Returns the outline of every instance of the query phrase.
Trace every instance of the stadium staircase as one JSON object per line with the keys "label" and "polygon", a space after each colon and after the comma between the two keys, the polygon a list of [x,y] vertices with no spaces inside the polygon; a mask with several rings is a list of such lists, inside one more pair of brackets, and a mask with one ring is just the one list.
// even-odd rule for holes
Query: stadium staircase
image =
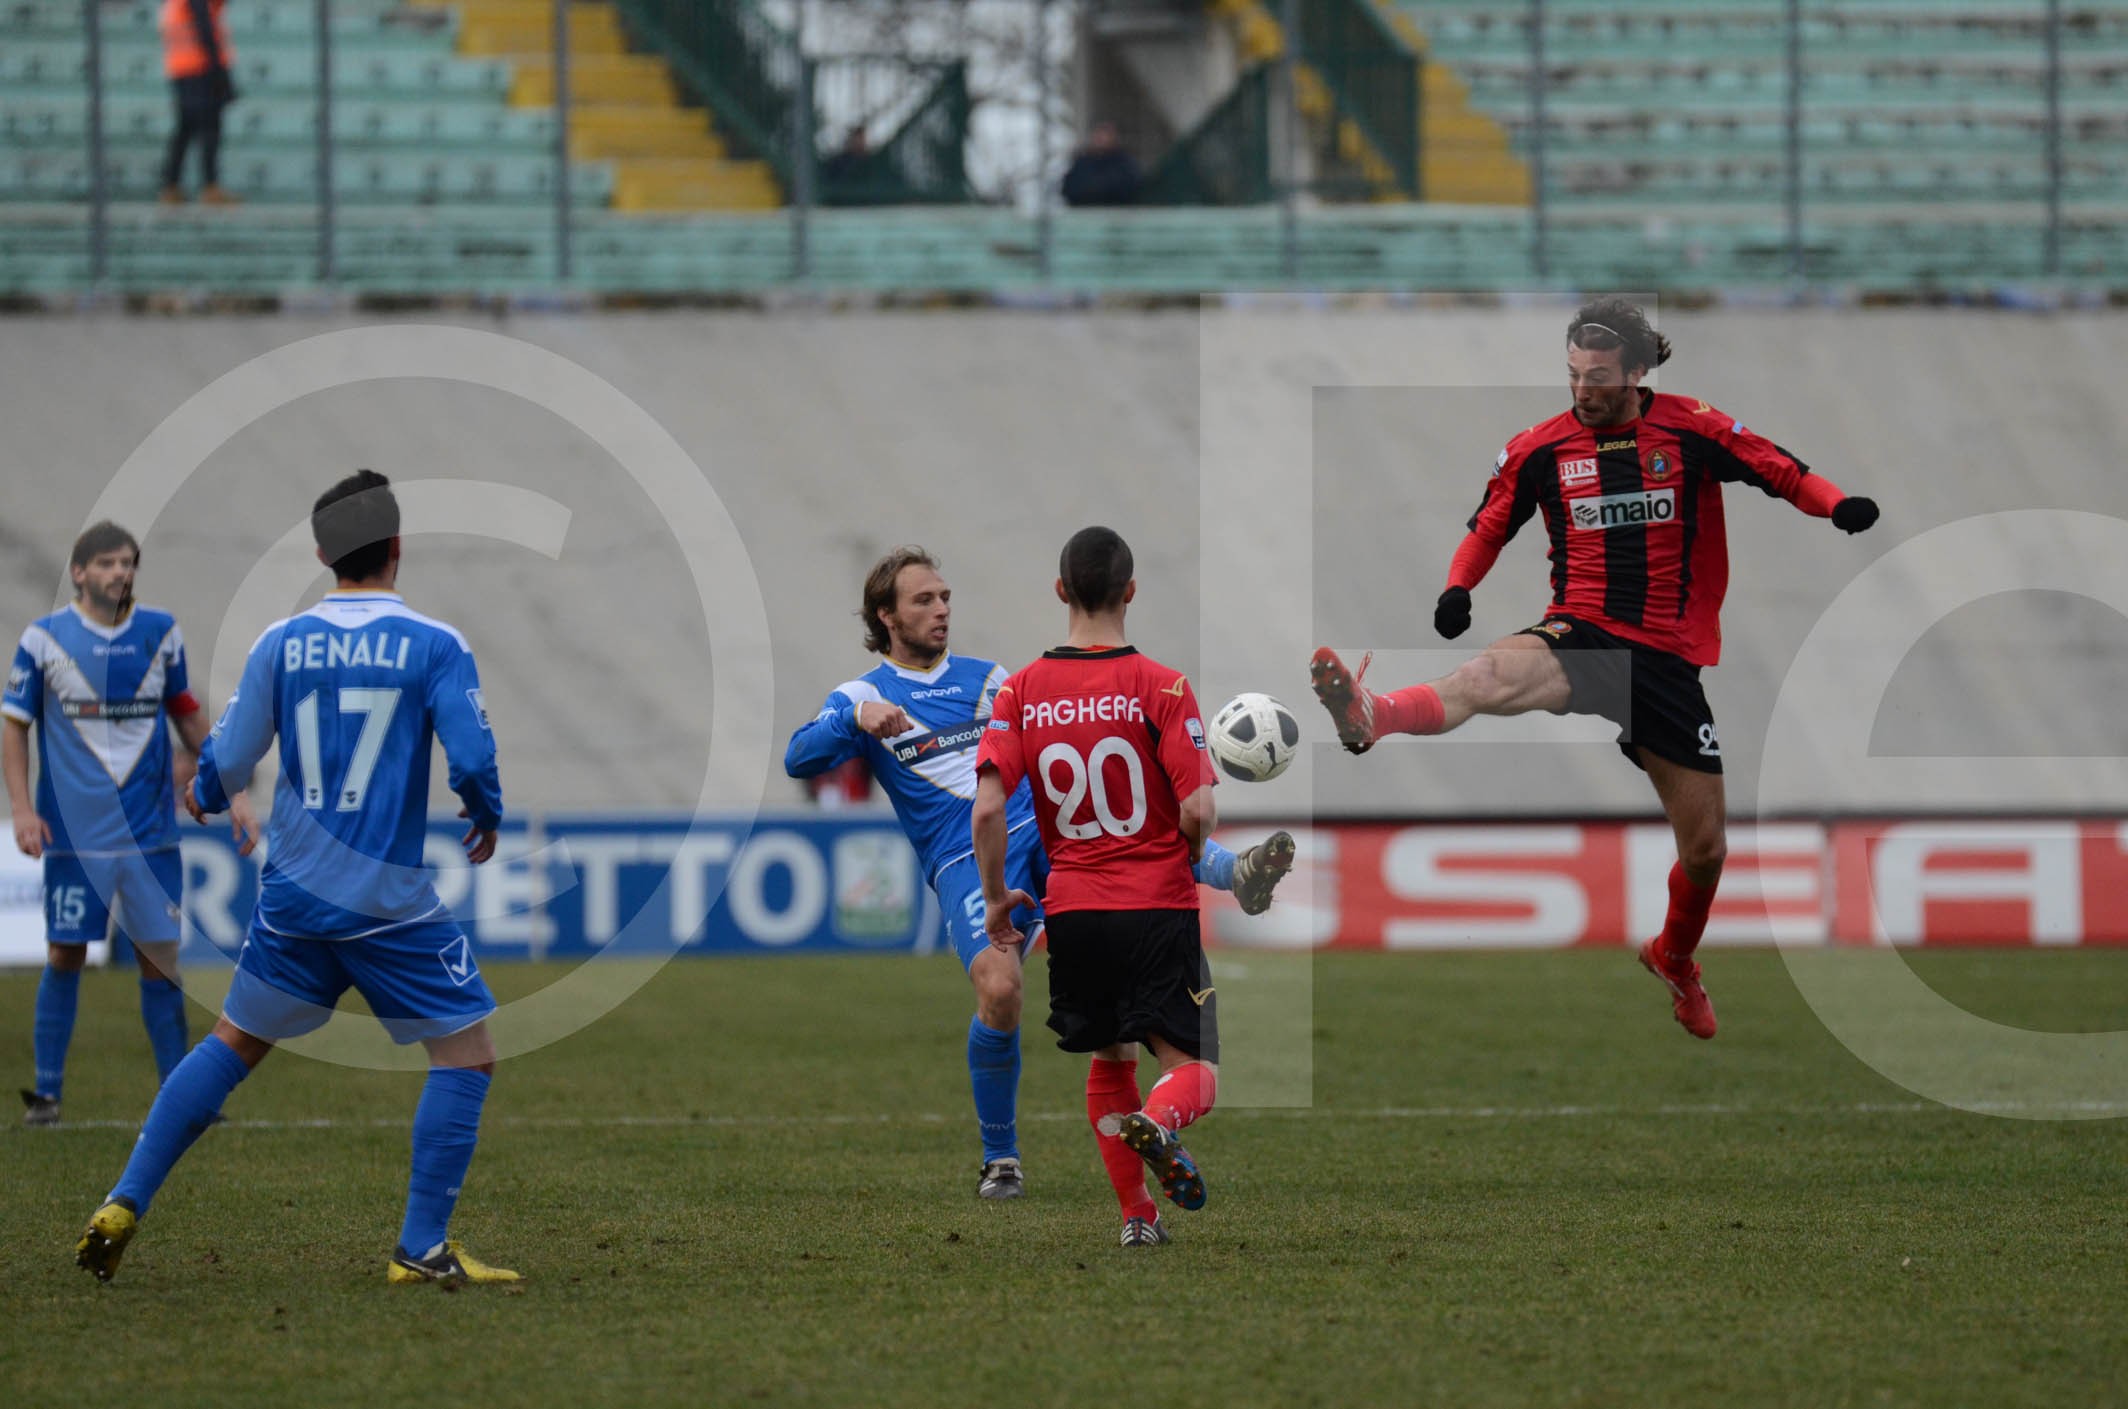
{"label": "stadium staircase", "polygon": [[[1329,132],[1332,163],[1358,173],[1367,198],[1383,201],[1420,199],[1449,204],[1520,205],[1529,201],[1528,174],[1496,119],[1472,106],[1468,89],[1451,70],[1424,57],[1424,45],[1401,13],[1383,10],[1371,0],[1302,0],[1300,42],[1295,65],[1296,101],[1311,129]],[[1230,27],[1246,70],[1282,58],[1287,36],[1266,0],[1209,0],[1209,8]]]}
{"label": "stadium staircase", "polygon": [[[2035,207],[2046,195],[2044,7],[2015,0],[1804,0],[1802,150],[1804,199],[1815,206],[1900,204]],[[1783,5],[1773,0],[1549,0],[1545,37],[1548,201],[1559,207],[1659,203],[1672,211],[1779,203],[1785,183],[1787,44]],[[2128,5],[2064,0],[2061,101],[2065,128],[2063,199],[2072,206],[2128,202]],[[1400,14],[1435,58],[1467,85],[1475,108],[1508,132],[1525,157],[1534,147],[1529,95],[1531,54],[1527,7],[1470,0],[1400,0]]]}
{"label": "stadium staircase", "polygon": [[[344,204],[498,208],[552,205],[554,178],[552,8],[548,0],[335,0],[333,120],[335,200]],[[581,205],[631,211],[690,209],[758,210],[780,204],[781,190],[762,162],[732,160],[704,109],[681,107],[677,86],[661,57],[630,53],[611,3],[571,4],[571,198]],[[79,0],[0,0],[0,201],[85,201],[89,193],[86,28]],[[316,201],[317,81],[313,11],[308,4],[236,4],[227,11],[241,100],[224,116],[223,185],[249,203],[292,204]],[[101,6],[108,193],[118,203],[153,200],[171,118],[153,0],[126,0]]]}
{"label": "stadium staircase", "polygon": [[[783,192],[766,162],[731,158],[708,112],[682,105],[678,86],[663,55],[630,53],[618,9],[602,0],[574,0],[569,6],[570,154],[575,161],[608,163],[613,171],[611,206],[621,211],[758,210],[780,206]],[[513,69],[508,94],[512,107],[551,110],[555,99],[554,10],[550,0],[417,0],[458,14],[458,54],[474,59],[504,59]]]}
{"label": "stadium staircase", "polygon": [[[2033,0],[1806,0],[1804,277],[1818,284],[1901,293],[1990,287],[2045,277],[2042,59]],[[1774,0],[1552,0],[1547,198],[1551,217],[1547,283],[1596,288],[1702,289],[1785,284],[1794,274],[1781,195],[1785,53]],[[553,287],[556,265],[551,55],[542,46],[552,9],[515,0],[335,0],[335,265],[340,288],[391,294],[528,293]],[[1537,284],[1532,220],[1511,201],[1454,205],[1427,149],[1446,141],[1442,106],[1467,91],[1472,119],[1502,133],[1496,154],[1528,155],[1526,8],[1463,0],[1395,0],[1424,43],[1414,125],[1422,203],[1362,203],[1302,214],[1297,267],[1286,266],[1278,211],[1267,208],[1059,212],[1049,236],[1050,282],[1067,289],[1161,292],[1253,289],[1521,289]],[[227,114],[223,183],[248,201],[240,210],[159,207],[153,198],[171,111],[151,0],[103,0],[110,290],[272,294],[319,281],[313,7],[302,3],[235,3],[228,10],[244,99]],[[679,106],[704,88],[660,45],[660,60],[626,52],[606,0],[574,6],[571,288],[622,293],[745,293],[794,281],[794,224],[782,210],[671,208],[674,164],[714,174],[775,149],[729,114]],[[0,0],[0,297],[66,295],[89,286],[86,40],[81,0]],[[2063,0],[2064,204],[2058,268],[2071,285],[2105,291],[2128,280],[2128,0]],[[1035,217],[1009,208],[901,208],[816,210],[805,237],[811,283],[830,288],[1007,293],[1044,285]],[[1302,35],[1319,111],[1350,121],[1354,164],[1396,171],[1396,133],[1359,94],[1367,68]],[[1257,57],[1225,118],[1240,129],[1263,129],[1267,64],[1286,43],[1261,0],[1225,0]],[[724,192],[759,204],[786,184],[772,166],[769,180],[725,181]],[[652,0],[621,0],[628,35],[649,43],[634,19]],[[1519,159],[1490,167],[1518,200]],[[660,0],[661,11],[708,12],[712,0]],[[1269,176],[1257,165],[1243,188],[1262,200]],[[965,118],[965,91],[935,110]]]}

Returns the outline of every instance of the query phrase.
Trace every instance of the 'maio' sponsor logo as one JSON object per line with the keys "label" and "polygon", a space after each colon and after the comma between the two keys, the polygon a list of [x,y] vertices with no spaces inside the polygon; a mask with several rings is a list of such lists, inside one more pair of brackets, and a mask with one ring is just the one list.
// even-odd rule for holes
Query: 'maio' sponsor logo
{"label": "'maio' sponsor logo", "polygon": [[1616,528],[1668,523],[1676,518],[1675,490],[1668,488],[1658,490],[1593,497],[1575,502],[1570,513],[1574,527],[1582,530],[1607,531]]}

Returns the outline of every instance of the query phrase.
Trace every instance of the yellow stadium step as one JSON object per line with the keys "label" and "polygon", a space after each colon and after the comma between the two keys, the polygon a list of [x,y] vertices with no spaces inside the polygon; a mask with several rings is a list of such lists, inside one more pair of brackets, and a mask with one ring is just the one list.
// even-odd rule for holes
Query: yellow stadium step
{"label": "yellow stadium step", "polygon": [[[1380,7],[1392,28],[1418,56],[1420,91],[1420,188],[1424,199],[1448,203],[1527,204],[1530,182],[1525,165],[1514,155],[1505,131],[1497,122],[1472,106],[1467,84],[1448,66],[1425,59],[1426,43],[1421,28],[1401,6]],[[1333,93],[1312,64],[1295,65],[1295,99],[1303,118],[1318,128],[1328,123],[1337,157],[1360,172],[1377,200],[1401,200],[1410,196],[1397,182],[1393,165],[1351,120],[1338,116]],[[1225,21],[1249,64],[1277,59],[1285,50],[1285,34],[1265,0],[1205,0],[1208,11]]]}
{"label": "yellow stadium step", "polygon": [[[1532,187],[1527,167],[1514,153],[1507,132],[1497,121],[1471,104],[1468,84],[1447,65],[1428,59],[1421,62],[1420,181],[1424,200],[1454,204],[1529,204]],[[1422,35],[1418,51],[1425,52]]]}
{"label": "yellow stadium step", "polygon": [[580,160],[635,158],[684,158],[718,160],[728,155],[722,141],[711,131],[706,113],[699,109],[628,105],[589,105],[573,108],[569,114],[571,155]]}
{"label": "yellow stadium step", "polygon": [[612,205],[615,210],[643,212],[712,209],[772,209],[782,205],[782,191],[766,163],[757,161],[729,161],[686,159],[633,159],[616,161]]}
{"label": "yellow stadium step", "polygon": [[[552,53],[553,47],[553,12],[551,7],[497,6],[490,0],[462,6],[457,51],[470,58]],[[628,47],[616,13],[604,5],[574,4],[569,11],[571,57],[625,54]]]}
{"label": "yellow stadium step", "polygon": [[1530,180],[1525,164],[1506,154],[1483,155],[1429,151],[1421,157],[1421,179],[1424,196],[1429,201],[1454,204],[1527,205],[1531,199]]}
{"label": "yellow stadium step", "polygon": [[[678,106],[679,95],[673,79],[661,58],[642,55],[590,55],[570,58],[570,96],[575,103]],[[556,97],[551,56],[534,55],[516,59],[508,101],[514,106],[551,106]]]}
{"label": "yellow stadium step", "polygon": [[643,211],[773,208],[782,204],[782,191],[766,163],[734,160],[706,110],[682,106],[679,85],[661,57],[630,52],[618,9],[608,0],[411,0],[419,4],[449,5],[457,12],[460,53],[506,59],[512,64],[511,105],[550,108],[555,102],[553,36],[557,2],[565,4],[570,40],[570,155],[573,160],[608,162],[614,173],[613,209]]}

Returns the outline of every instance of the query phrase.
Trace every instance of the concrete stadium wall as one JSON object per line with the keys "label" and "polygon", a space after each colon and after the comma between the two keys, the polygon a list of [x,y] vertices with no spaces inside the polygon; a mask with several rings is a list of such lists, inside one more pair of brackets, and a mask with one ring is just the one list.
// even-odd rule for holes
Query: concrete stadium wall
{"label": "concrete stadium wall", "polygon": [[[868,667],[854,615],[860,573],[888,545],[916,540],[940,554],[956,594],[955,643],[1017,665],[1062,635],[1063,612],[1049,595],[1056,549],[1076,526],[1107,521],[1133,541],[1141,569],[1133,638],[1195,675],[1206,708],[1246,687],[1280,694],[1315,738],[1330,737],[1306,687],[1305,660],[1314,643],[1382,650],[1371,680],[1396,685],[1447,668],[1470,646],[1531,623],[1547,601],[1541,530],[1526,529],[1477,594],[1477,627],[1454,649],[1431,637],[1430,604],[1503,440],[1563,407],[1560,306],[1345,311],[1278,305],[1198,313],[767,313],[523,316],[459,324],[530,341],[606,378],[663,425],[696,460],[738,527],[745,554],[720,549],[718,567],[758,580],[773,643],[767,659],[712,659],[707,619],[677,544],[716,541],[699,523],[677,522],[611,456],[547,408],[494,389],[432,380],[375,380],[313,392],[236,431],[151,521],[144,499],[116,511],[146,538],[141,597],[176,610],[215,709],[258,630],[325,587],[299,532],[317,490],[357,465],[395,477],[503,482],[560,501],[570,516],[559,556],[459,533],[410,541],[402,583],[411,602],[464,628],[479,653],[511,803],[538,809],[720,807],[796,800],[779,767],[782,740],[832,686]],[[1878,529],[1854,540],[1740,486],[1727,493],[1733,562],[1724,665],[1709,674],[1737,811],[1754,808],[1772,700],[1832,601],[1870,565],[1946,523],[2003,510],[2066,510],[2125,517],[2128,319],[2102,314],[1677,310],[1660,318],[1679,351],[1659,384],[1728,409],[1886,510]],[[1831,811],[2107,808],[2128,804],[2119,700],[2128,694],[2128,621],[2086,595],[2128,565],[2128,524],[2086,535],[2059,519],[1992,526],[1968,542],[1889,565],[1883,601],[1942,621],[1914,647],[1888,608],[1832,619],[1833,665],[1792,685],[1816,714],[1768,802]],[[0,320],[0,425],[6,426],[0,530],[0,615],[9,633],[59,599],[66,548],[118,467],[195,392],[264,353],[374,319]],[[1221,789],[1228,815],[1640,814],[1654,801],[1598,723],[1545,717],[1381,748],[1362,761],[1322,747],[1275,785]],[[705,763],[716,671],[770,705],[748,724],[773,743]],[[1839,686],[1896,657],[1900,662],[1873,720]],[[1875,778],[1834,735],[1843,722],[1878,755],[1940,756]],[[1975,582],[2032,582],[2038,569],[2056,590],[1990,596],[1944,615]]]}

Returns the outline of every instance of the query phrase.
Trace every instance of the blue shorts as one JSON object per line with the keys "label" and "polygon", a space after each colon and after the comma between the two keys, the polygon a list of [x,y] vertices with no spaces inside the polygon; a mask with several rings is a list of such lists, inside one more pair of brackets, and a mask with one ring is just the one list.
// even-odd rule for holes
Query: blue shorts
{"label": "blue shorts", "polygon": [[[990,944],[984,928],[985,916],[980,871],[972,854],[942,867],[934,882],[949,939],[965,970],[971,966],[976,955]],[[1005,868],[1008,887],[1024,890],[1037,901],[1033,908],[1023,907],[1014,913],[1014,923],[1031,944],[1043,925],[1040,903],[1050,867],[1035,825],[1027,824],[1010,838]]]}
{"label": "blue shorts", "polygon": [[42,859],[48,942],[75,946],[107,939],[114,901],[120,916],[120,931],[135,943],[177,942],[182,933],[183,862],[180,851],[174,847],[158,851],[104,856],[49,854]]}
{"label": "blue shorts", "polygon": [[450,1035],[490,1016],[497,1006],[480,973],[466,936],[456,922],[446,917],[359,939],[321,940],[290,938],[261,928],[254,919],[238,957],[236,971],[223,1008],[223,1016],[244,1032],[277,1043],[312,1031],[329,1021],[339,998],[351,985],[362,995],[393,1041],[403,1044]]}

